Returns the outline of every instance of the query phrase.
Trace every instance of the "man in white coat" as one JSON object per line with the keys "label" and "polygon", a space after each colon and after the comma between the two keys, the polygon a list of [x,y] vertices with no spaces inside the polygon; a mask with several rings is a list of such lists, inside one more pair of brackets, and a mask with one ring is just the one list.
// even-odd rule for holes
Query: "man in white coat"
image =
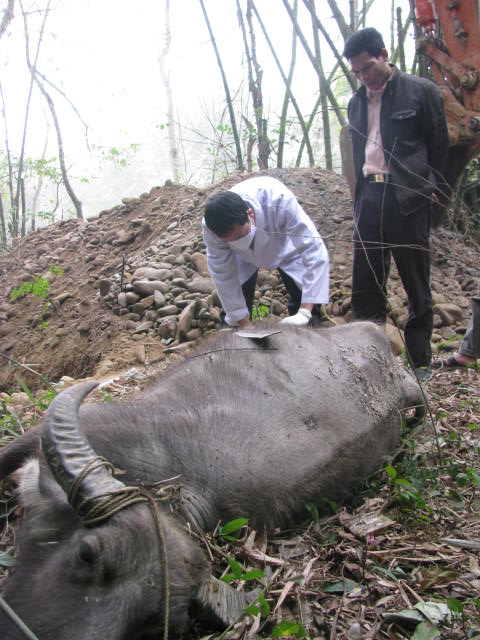
{"label": "man in white coat", "polygon": [[290,316],[281,322],[300,326],[309,324],[318,325],[321,315],[321,305],[329,301],[329,261],[327,248],[314,224],[302,208],[291,191],[282,182],[270,177],[254,177],[239,183],[227,191],[221,192],[207,200],[204,218],[202,222],[204,240],[207,250],[207,265],[225,312],[225,320],[228,325],[243,327],[250,325],[258,268],[277,269],[290,296],[288,307]]}

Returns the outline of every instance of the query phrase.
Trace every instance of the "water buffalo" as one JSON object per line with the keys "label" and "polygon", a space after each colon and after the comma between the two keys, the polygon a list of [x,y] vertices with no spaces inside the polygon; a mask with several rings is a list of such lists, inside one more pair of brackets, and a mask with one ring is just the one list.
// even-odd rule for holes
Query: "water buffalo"
{"label": "water buffalo", "polygon": [[[246,604],[234,590],[211,578],[206,555],[193,532],[212,530],[218,522],[246,516],[253,527],[263,530],[299,523],[305,516],[305,502],[316,502],[324,495],[336,500],[348,497],[397,445],[404,408],[422,404],[422,394],[413,379],[395,361],[383,331],[371,323],[358,323],[322,330],[287,328],[264,341],[246,339],[233,332],[221,332],[201,345],[196,355],[172,367],[146,391],[132,400],[79,405],[96,384],[87,381],[58,394],[41,424],[0,451],[0,479],[26,462],[20,486],[24,511],[17,566],[7,581],[3,598],[41,640],[114,640],[156,637],[163,631],[173,637],[184,635],[192,616],[210,615],[226,622]],[[170,500],[157,506],[142,489],[163,487],[162,481],[173,490]],[[23,634],[5,613],[0,613],[3,640],[23,639]],[[115,476],[111,475],[100,455],[115,467]],[[40,435],[42,453],[32,460]]]}

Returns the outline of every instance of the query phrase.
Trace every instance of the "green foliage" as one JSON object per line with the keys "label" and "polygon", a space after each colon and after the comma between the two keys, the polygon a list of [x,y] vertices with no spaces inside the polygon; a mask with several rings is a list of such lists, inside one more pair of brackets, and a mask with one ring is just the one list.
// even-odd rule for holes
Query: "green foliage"
{"label": "green foliage", "polygon": [[478,154],[467,164],[459,181],[456,197],[457,202],[462,202],[468,209],[465,221],[462,216],[463,211],[459,207],[454,213],[454,221],[458,228],[463,231],[472,231],[477,237],[480,233],[480,191],[479,187],[480,181],[480,154]]}
{"label": "green foliage", "polygon": [[253,603],[246,607],[244,611],[246,614],[255,616],[260,614],[262,618],[267,618],[271,611],[271,607],[264,597],[262,593],[259,593],[257,599],[257,604]]}
{"label": "green foliage", "polygon": [[227,584],[235,580],[247,582],[260,579],[265,577],[265,574],[259,569],[252,569],[248,571],[244,572],[241,565],[232,557],[227,558],[231,571],[220,579]]}
{"label": "green foliage", "polygon": [[[57,191],[58,185],[62,183],[62,178],[57,157],[35,159],[27,156],[23,160],[23,167],[22,176],[27,197],[27,201],[31,199],[28,195],[34,192],[42,185],[42,202],[46,194],[53,189]],[[10,155],[10,167],[7,154],[4,150],[0,150],[0,188],[5,194],[10,191],[9,182],[11,169],[11,179],[15,191],[18,177],[19,158]],[[14,203],[10,201],[10,206],[6,208],[8,220],[7,225],[9,232],[13,234],[14,229],[18,229],[20,214],[14,207]],[[36,214],[39,219],[53,221],[56,198],[49,201],[52,206],[52,211],[42,209]],[[31,210],[26,210],[26,219],[33,215]]]}
{"label": "green foliage", "polygon": [[462,613],[464,609],[464,607],[461,601],[456,598],[452,597],[449,597],[447,601],[447,605],[450,610],[451,611],[455,613]]}
{"label": "green foliage", "polygon": [[323,495],[316,503],[309,502],[305,503],[305,506],[309,512],[311,517],[314,522],[318,522],[321,513],[325,513],[325,512],[334,514],[338,513],[338,504],[334,501]]}
{"label": "green foliage", "polygon": [[[22,283],[19,287],[14,289],[11,293],[12,300],[16,300],[22,298],[31,293],[33,295],[41,298],[45,300],[48,298],[50,285],[49,281],[42,276],[34,276],[32,280]],[[63,270],[58,266],[52,266],[49,268],[50,274],[59,275],[63,273]]]}
{"label": "green foliage", "polygon": [[113,399],[111,395],[108,391],[104,390],[100,390],[100,395],[105,403],[111,402]]}
{"label": "green foliage", "polygon": [[[49,292],[50,284],[48,280],[42,276],[34,276],[32,280],[23,283],[11,292],[11,296],[13,300],[20,299],[30,294],[31,294],[44,300],[42,311],[38,318],[38,325],[42,328],[46,328],[47,324],[43,316],[49,308],[51,304],[49,297]],[[50,274],[58,275],[63,274],[63,270],[57,265],[49,267]]]}
{"label": "green foliage", "polygon": [[12,394],[21,390],[27,395],[31,403],[32,412],[29,412],[29,417],[20,419],[12,410],[10,398],[5,399],[0,402],[0,442],[7,441],[17,437],[27,430],[34,424],[38,417],[39,412],[42,412],[48,408],[56,394],[52,388],[48,386],[39,390],[35,396],[21,376],[17,375],[19,389],[10,391]]}
{"label": "green foliage", "polygon": [[34,276],[33,280],[22,283],[19,287],[14,289],[11,294],[12,299],[15,300],[22,298],[31,293],[36,296],[46,299],[48,295],[49,283],[46,279],[41,276]]}
{"label": "green foliage", "polygon": [[236,533],[248,524],[248,518],[238,518],[230,521],[218,527],[218,535],[227,540],[236,540],[237,538],[231,534]]}
{"label": "green foliage", "polygon": [[131,162],[136,155],[140,147],[139,143],[131,143],[126,146],[116,146],[105,148],[100,146],[92,145],[92,149],[99,155],[99,163],[100,167],[107,163],[112,163],[117,170],[125,169]]}
{"label": "green foliage", "polygon": [[55,183],[59,183],[61,180],[61,173],[59,172],[57,167],[58,161],[57,156],[49,159],[38,159],[26,158],[24,164],[24,178],[40,178],[47,179]]}
{"label": "green foliage", "polygon": [[413,509],[419,508],[421,509],[425,507],[425,501],[421,493],[413,483],[405,478],[399,477],[397,471],[394,467],[387,465],[385,469],[386,472],[393,484],[393,492],[395,497],[408,508]]}
{"label": "green foliage", "polygon": [[269,308],[265,305],[261,304],[258,306],[254,306],[252,309],[252,321],[255,322],[258,320],[265,319],[269,314]]}
{"label": "green foliage", "polygon": [[301,623],[294,620],[283,620],[277,624],[272,631],[271,636],[273,638],[278,638],[290,636],[294,636],[296,638],[312,638],[306,631],[304,627]]}

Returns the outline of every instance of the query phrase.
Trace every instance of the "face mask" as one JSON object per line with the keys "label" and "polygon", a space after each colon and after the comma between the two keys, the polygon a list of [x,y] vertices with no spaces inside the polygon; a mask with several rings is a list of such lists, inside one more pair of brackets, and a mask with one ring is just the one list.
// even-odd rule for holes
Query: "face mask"
{"label": "face mask", "polygon": [[256,229],[255,225],[252,223],[248,234],[234,241],[228,242],[228,244],[231,248],[243,251],[248,250],[254,238]]}

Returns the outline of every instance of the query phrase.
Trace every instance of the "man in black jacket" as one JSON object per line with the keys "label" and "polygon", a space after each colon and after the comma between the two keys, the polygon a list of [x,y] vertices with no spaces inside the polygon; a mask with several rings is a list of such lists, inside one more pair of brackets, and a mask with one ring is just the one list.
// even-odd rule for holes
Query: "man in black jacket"
{"label": "man in black jacket", "polygon": [[427,381],[431,374],[431,349],[430,342],[433,325],[433,315],[430,285],[429,233],[432,203],[439,201],[435,193],[448,147],[448,136],[443,99],[439,89],[429,80],[401,72],[388,62],[388,56],[381,34],[374,28],[365,28],[353,34],[345,43],[344,54],[362,85],[350,101],[348,111],[356,180],[354,202],[355,223],[352,292],[352,306],[357,319],[368,319],[384,324],[387,316],[386,288],[392,254],[408,298],[408,316],[404,329],[408,357],[420,380]]}

